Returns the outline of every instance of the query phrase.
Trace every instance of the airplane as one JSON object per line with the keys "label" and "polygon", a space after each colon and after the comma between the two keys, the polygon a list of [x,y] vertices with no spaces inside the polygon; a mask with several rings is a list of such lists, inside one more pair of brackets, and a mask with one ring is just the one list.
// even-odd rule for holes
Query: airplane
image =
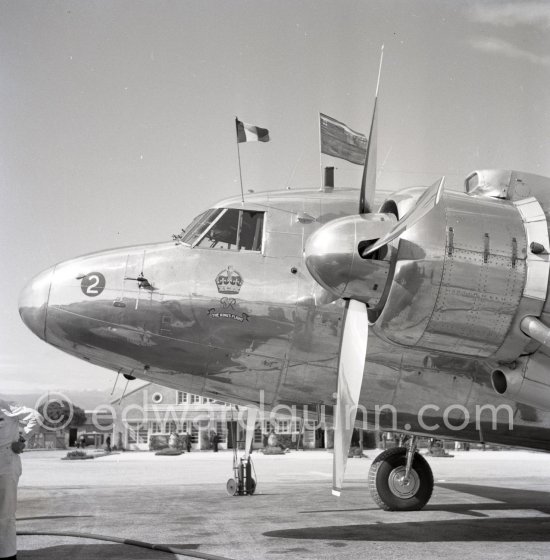
{"label": "airplane", "polygon": [[407,435],[406,444],[383,452],[373,461],[367,480],[372,497],[382,509],[396,511],[420,510],[432,496],[434,481],[428,462],[418,451],[418,437],[480,442],[550,451],[550,302],[548,297],[550,178],[509,170],[477,170],[466,177],[464,192],[445,191],[443,177],[430,187],[401,189],[375,205],[375,104],[359,200],[357,189],[288,190],[256,193],[224,200],[198,215],[183,233],[166,242],[99,252],[62,262],[40,273],[22,290],[18,307],[23,321],[36,336],[70,355],[125,375],[246,407],[273,410],[280,406],[323,408],[334,421],[333,494],[340,495],[353,428],[357,423]]}

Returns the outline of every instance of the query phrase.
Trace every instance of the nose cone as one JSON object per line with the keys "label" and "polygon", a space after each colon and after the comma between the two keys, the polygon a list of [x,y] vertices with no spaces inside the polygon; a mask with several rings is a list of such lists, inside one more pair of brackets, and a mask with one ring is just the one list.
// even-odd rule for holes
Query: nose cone
{"label": "nose cone", "polygon": [[51,268],[42,272],[32,279],[23,289],[19,298],[19,312],[22,319],[26,326],[38,337],[45,340],[45,336],[47,309],[54,268]]}

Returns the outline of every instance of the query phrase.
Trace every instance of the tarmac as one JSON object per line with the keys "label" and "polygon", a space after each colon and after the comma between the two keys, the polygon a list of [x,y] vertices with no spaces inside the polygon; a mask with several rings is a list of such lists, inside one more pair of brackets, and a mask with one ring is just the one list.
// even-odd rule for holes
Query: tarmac
{"label": "tarmac", "polygon": [[[230,497],[224,485],[232,475],[232,452],[194,452],[173,457],[161,457],[149,452],[127,452],[81,461],[62,461],[66,451],[30,451],[23,454],[23,475],[20,480],[17,529],[19,533],[38,532],[60,533],[55,536],[19,535],[19,560],[165,559],[194,557],[237,560],[280,559],[439,559],[546,559],[550,557],[550,455],[524,451],[458,451],[453,458],[429,458],[436,484],[431,502],[420,512],[384,512],[375,505],[366,487],[367,472],[378,451],[367,451],[368,458],[349,458],[344,491],[339,499],[331,495],[332,454],[325,451],[296,451],[272,457],[256,453],[252,454],[258,485],[254,496]],[[60,535],[69,533],[129,539],[177,548],[178,553],[150,550],[127,544]]]}

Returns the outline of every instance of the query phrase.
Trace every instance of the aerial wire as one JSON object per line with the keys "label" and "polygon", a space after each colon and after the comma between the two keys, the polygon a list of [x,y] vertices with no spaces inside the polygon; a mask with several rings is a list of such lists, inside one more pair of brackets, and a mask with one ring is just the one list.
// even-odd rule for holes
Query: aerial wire
{"label": "aerial wire", "polygon": [[111,390],[111,395],[113,395],[115,389],[120,375],[121,370],[120,368],[117,372],[117,374],[112,391]]}
{"label": "aerial wire", "polygon": [[123,399],[125,396],[126,392],[129,382],[130,379],[127,379],[123,392],[121,396],[118,404],[120,405],[121,404]]}
{"label": "aerial wire", "polygon": [[290,175],[287,180],[285,187],[288,191],[291,187],[290,184],[294,177],[297,168],[301,161],[304,154],[305,148],[306,146],[304,142],[303,145],[300,155],[293,168]]}

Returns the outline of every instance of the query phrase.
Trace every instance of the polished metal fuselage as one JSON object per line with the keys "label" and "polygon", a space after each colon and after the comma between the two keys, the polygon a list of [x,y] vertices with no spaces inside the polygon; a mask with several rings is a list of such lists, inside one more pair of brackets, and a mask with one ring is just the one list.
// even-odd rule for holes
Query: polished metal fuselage
{"label": "polished metal fuselage", "polygon": [[[304,264],[304,247],[309,235],[328,222],[357,212],[357,191],[287,192],[248,196],[245,208],[265,212],[262,252],[209,249],[173,242],[111,250],[60,263],[41,277],[44,302],[37,295],[22,302],[21,315],[45,341],[66,352],[97,365],[177,389],[243,405],[262,405],[269,409],[283,405],[325,407],[329,415],[335,402],[338,357],[344,310],[343,302],[330,297],[313,279]],[[459,193],[448,195],[444,205],[417,229],[413,228],[392,250],[397,257],[389,274],[391,283],[383,297],[386,304],[369,331],[368,354],[360,402],[369,421],[377,420],[383,429],[550,450],[550,413],[498,395],[491,385],[491,373],[502,360],[511,361],[516,347],[526,352],[536,350],[516,328],[518,306],[534,305],[541,312],[545,302],[531,303],[524,298],[526,235],[511,202],[478,199]],[[479,416],[478,406],[506,404],[513,409],[513,429],[507,416]],[[220,207],[241,207],[240,199],[221,202]],[[419,424],[418,411],[430,404]],[[316,221],[298,220],[299,215],[312,216]],[[449,224],[454,224],[453,238],[449,238]],[[515,348],[509,356],[505,350],[508,344]],[[405,195],[399,203],[405,208],[408,199]]]}

